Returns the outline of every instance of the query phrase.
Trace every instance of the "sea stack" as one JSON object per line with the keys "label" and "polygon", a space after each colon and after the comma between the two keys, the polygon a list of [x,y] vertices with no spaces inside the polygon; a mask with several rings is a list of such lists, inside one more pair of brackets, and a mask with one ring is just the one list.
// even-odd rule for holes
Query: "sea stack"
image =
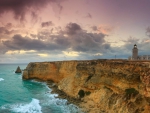
{"label": "sea stack", "polygon": [[16,73],[22,73],[22,72],[19,66],[18,66],[15,72]]}

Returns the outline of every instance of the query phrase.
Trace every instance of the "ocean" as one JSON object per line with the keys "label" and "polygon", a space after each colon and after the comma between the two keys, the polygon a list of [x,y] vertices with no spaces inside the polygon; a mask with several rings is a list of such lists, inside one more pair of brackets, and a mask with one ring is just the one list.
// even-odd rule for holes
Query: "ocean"
{"label": "ocean", "polygon": [[67,100],[64,99],[54,98],[58,95],[56,94],[51,94],[51,89],[43,82],[39,82],[32,80],[22,80],[22,74],[16,74],[15,71],[19,65],[21,69],[25,69],[27,65],[28,64],[0,64],[0,113],[81,113],[80,109],[76,106],[72,104],[67,104]]}

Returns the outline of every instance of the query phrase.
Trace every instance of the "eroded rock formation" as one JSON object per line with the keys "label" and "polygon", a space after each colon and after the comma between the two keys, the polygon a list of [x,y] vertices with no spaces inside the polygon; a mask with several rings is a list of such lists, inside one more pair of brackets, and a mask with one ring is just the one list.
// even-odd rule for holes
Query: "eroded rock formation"
{"label": "eroded rock formation", "polygon": [[38,79],[46,81],[52,80],[57,84],[58,88],[64,92],[69,96],[75,98],[81,98],[82,102],[80,103],[80,107],[83,108],[83,111],[94,113],[150,113],[150,62],[142,61],[137,61],[117,60],[93,60],[89,61],[65,61],[49,62],[33,63],[29,63],[27,67],[23,73],[23,79]]}
{"label": "eroded rock formation", "polygon": [[15,72],[16,73],[22,73],[22,72],[19,66],[18,66]]}

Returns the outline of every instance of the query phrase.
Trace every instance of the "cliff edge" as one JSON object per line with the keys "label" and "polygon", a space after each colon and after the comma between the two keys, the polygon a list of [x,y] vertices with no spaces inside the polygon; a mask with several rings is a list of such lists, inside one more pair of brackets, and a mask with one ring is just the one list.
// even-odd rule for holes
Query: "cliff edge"
{"label": "cliff edge", "polygon": [[29,63],[25,70],[24,70],[22,78],[25,79],[37,79],[45,81],[53,81],[57,85],[59,89],[66,93],[69,96],[75,98],[80,98],[82,101],[79,106],[86,112],[95,113],[150,113],[150,62],[146,61],[138,61],[116,60],[90,60],[88,61],[67,61],[45,62],[39,62]]}

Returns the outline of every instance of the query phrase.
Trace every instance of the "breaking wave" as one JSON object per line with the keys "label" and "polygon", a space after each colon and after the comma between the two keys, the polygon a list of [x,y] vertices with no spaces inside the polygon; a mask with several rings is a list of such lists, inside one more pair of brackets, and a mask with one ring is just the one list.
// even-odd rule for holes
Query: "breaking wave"
{"label": "breaking wave", "polygon": [[18,105],[16,105],[13,109],[12,107],[12,111],[16,112],[17,113],[43,113],[41,111],[41,107],[39,103],[39,100],[33,98],[31,102],[28,104],[26,104],[22,105],[24,104]]}
{"label": "breaking wave", "polygon": [[3,81],[5,79],[1,78],[0,77],[0,81]]}

